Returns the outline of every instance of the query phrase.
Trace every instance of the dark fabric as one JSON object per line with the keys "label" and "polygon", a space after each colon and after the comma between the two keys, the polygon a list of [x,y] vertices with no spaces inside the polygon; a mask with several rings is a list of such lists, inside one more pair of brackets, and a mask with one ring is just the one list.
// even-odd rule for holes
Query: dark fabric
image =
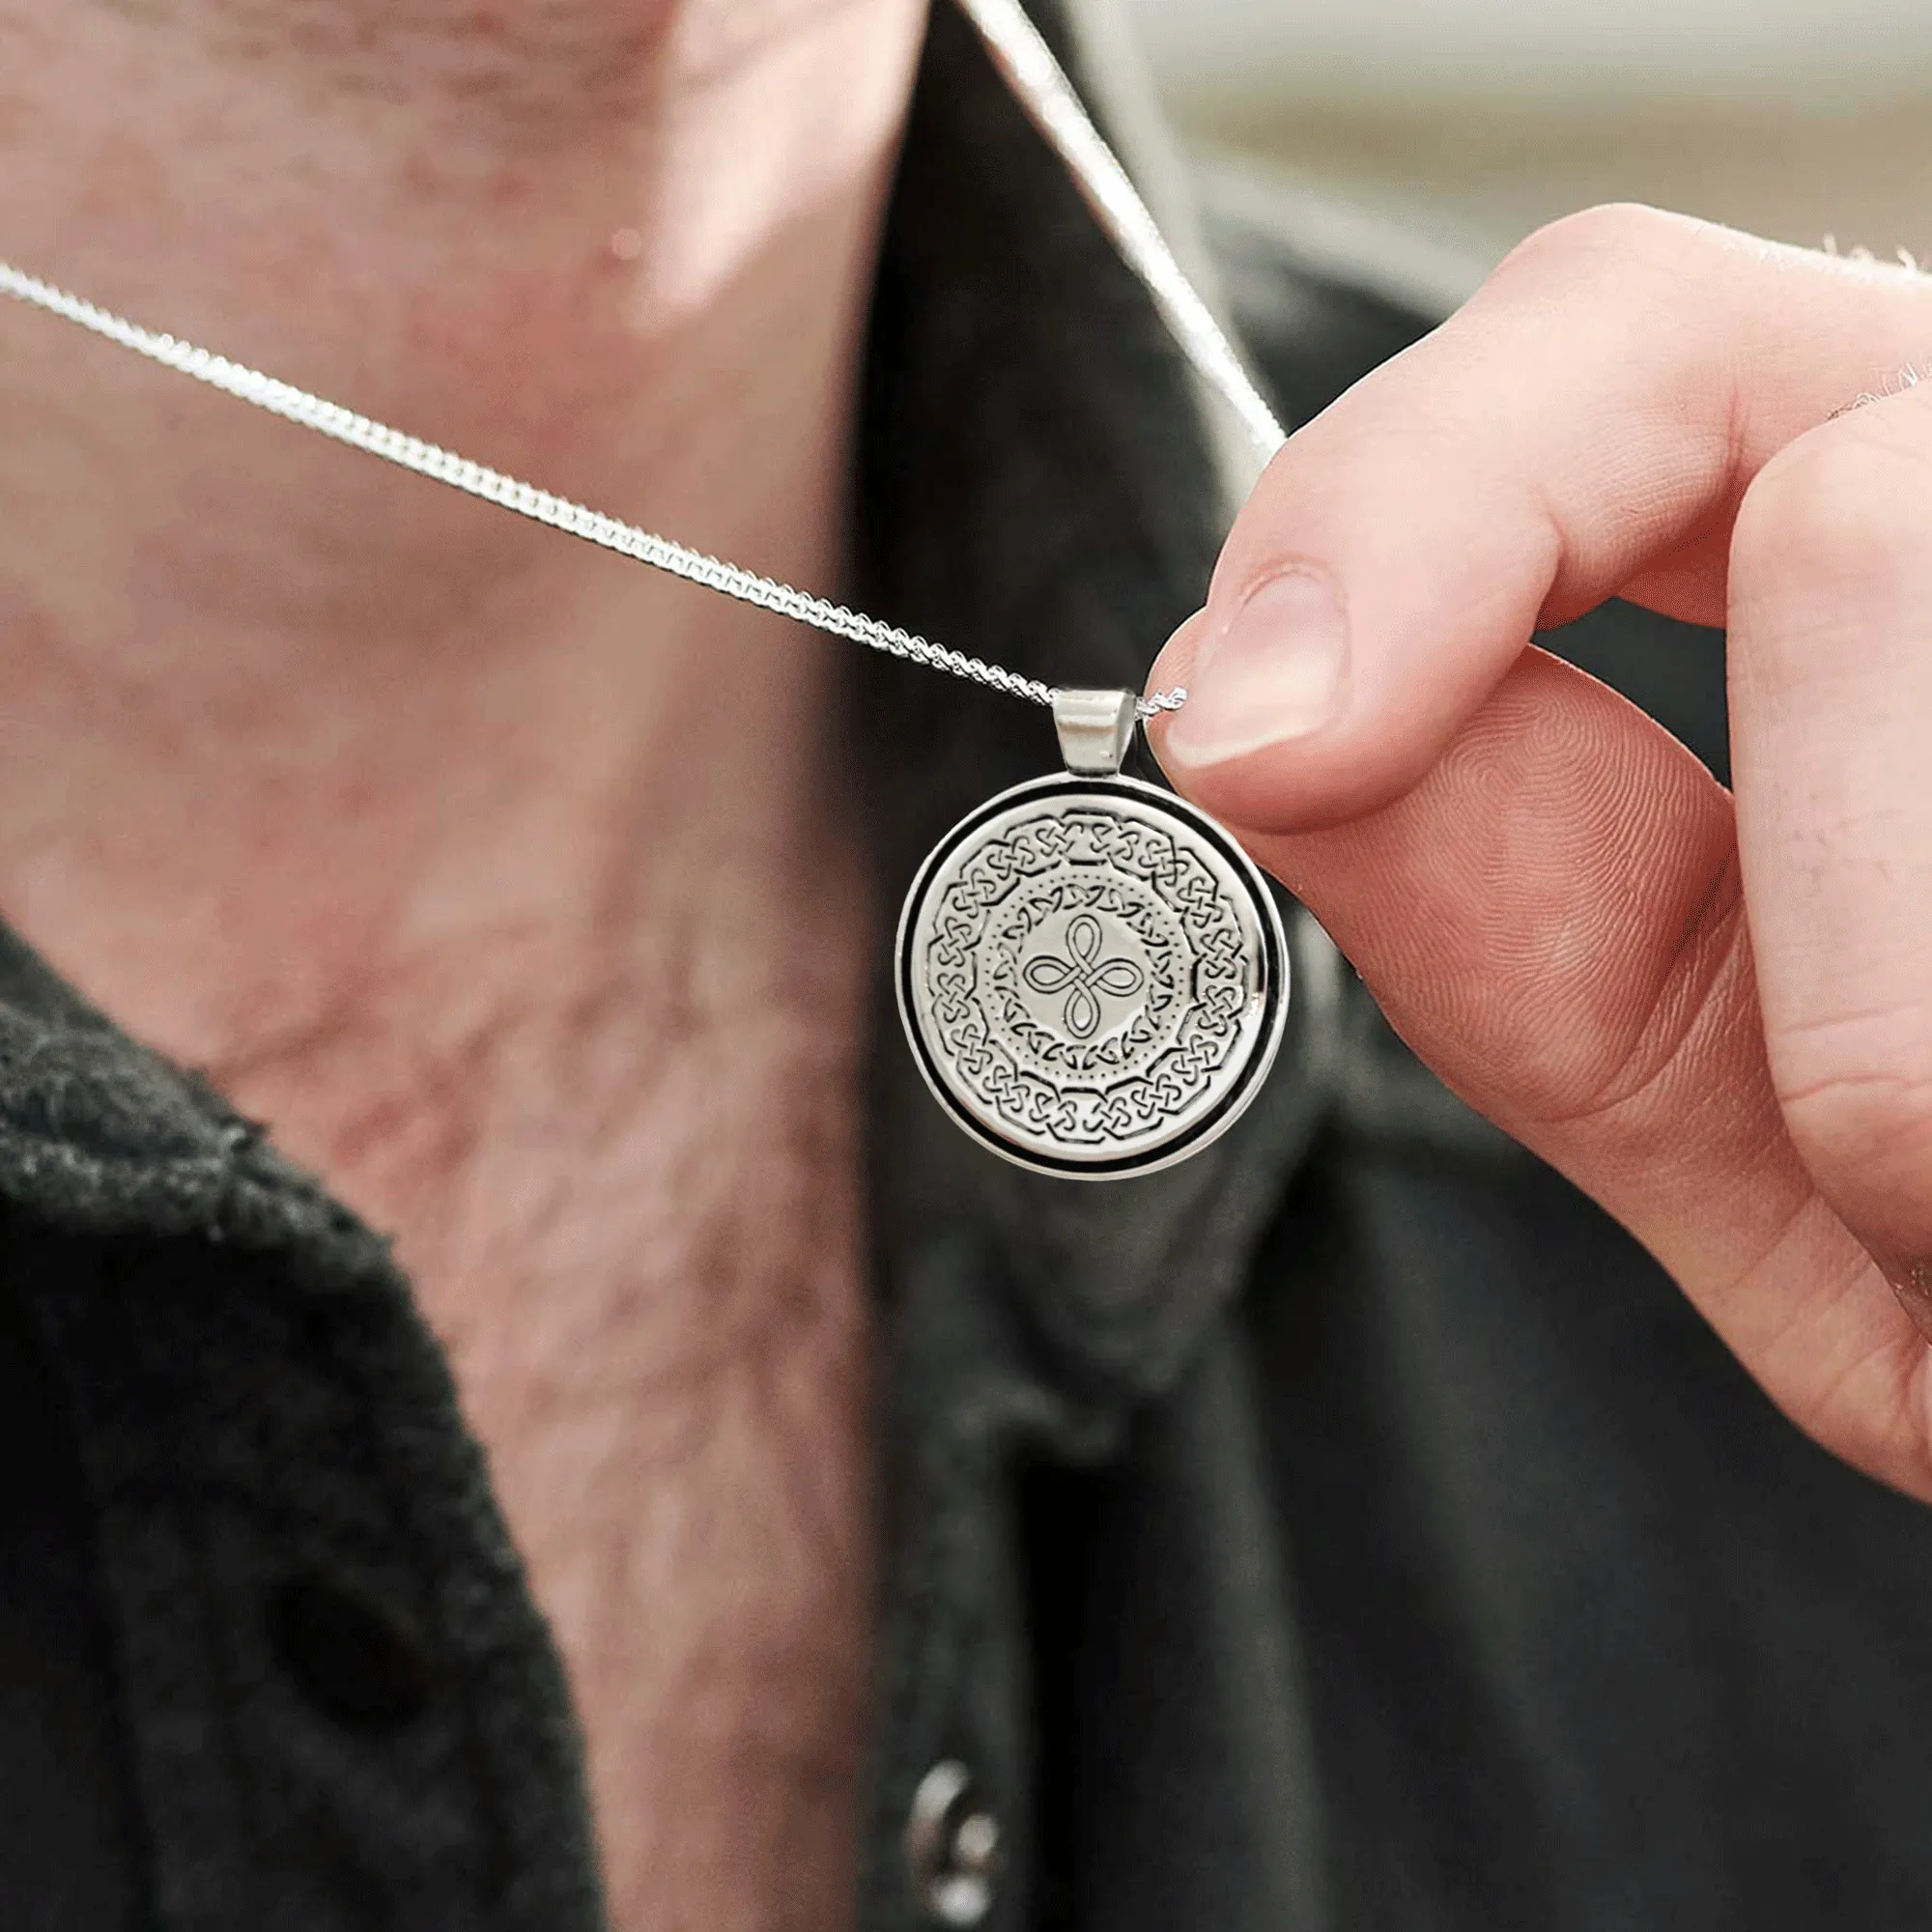
{"label": "dark fabric", "polygon": [[1924,1606],[1932,1593],[1932,1516],[1864,1480],[1805,1440],[1780,1417],[1647,1257],[1548,1170],[1511,1151],[1458,1162],[1341,1135],[1310,1164],[1260,1257],[1246,1319],[1264,1434],[1266,1476],[1304,1646],[1310,1747],[1321,1792],[1330,1925],[1613,1932],[1666,1924],[1717,1928],[1932,1924],[1932,1850],[1922,1824],[1932,1674]]}
{"label": "dark fabric", "polygon": [[133,1932],[140,1922],[140,1882],[133,1853],[133,1809],[105,1624],[95,1593],[94,1540],[76,1443],[48,1361],[27,1322],[9,1266],[0,1293],[0,1923],[13,1932]]}
{"label": "dark fabric", "polygon": [[[1096,1188],[1027,1177],[977,1151],[942,1121],[880,1018],[873,1120],[887,1569],[857,1923],[867,1932],[931,1925],[902,1853],[912,1794],[940,1759],[962,1763],[1003,1834],[990,1932],[1450,1932],[1464,1926],[1883,1931],[1932,1924],[1932,1838],[1918,1815],[1932,1774],[1932,1518],[1830,1463],[1771,1411],[1654,1266],[1589,1205],[1452,1099],[1397,1043],[1318,929],[1291,908],[1296,1010],[1276,1077],[1234,1133],[1171,1174]],[[0,934],[0,1915],[9,1932],[590,1932],[603,1923],[575,1729],[560,1675],[436,1350],[383,1246],[203,1087],[130,1044]],[[1200,601],[1219,531],[1211,467],[1174,350],[954,15],[936,12],[879,269],[858,489],[864,601],[964,648],[1059,681],[1134,683],[1171,626]],[[929,674],[867,661],[854,685],[887,898],[951,818],[1053,756],[1046,719]],[[1289,412],[1305,416],[1428,325],[1228,227],[1216,237],[1240,322]],[[1613,606],[1545,640],[1641,701],[1722,773],[1722,640]]]}
{"label": "dark fabric", "polygon": [[[33,1896],[62,1932],[125,1926],[137,1887],[146,1919],[172,1932],[498,1927],[558,1932],[601,1923],[574,1724],[556,1662],[460,1419],[446,1371],[384,1247],[207,1091],[114,1034],[11,939],[0,939],[0,1191],[8,1283],[27,1320],[0,1333],[5,1378],[32,1389],[46,1417],[44,1513],[76,1477],[88,1506],[57,1532],[20,1535],[6,1551],[43,1645],[20,1666],[45,1675],[9,1700],[19,1710],[81,1673],[93,1682],[50,1745],[63,1783],[19,1746],[4,1776],[40,1776],[44,1839],[0,1832],[0,1899]],[[315,1689],[344,1667],[340,1630],[360,1621],[359,1675],[413,1661],[429,1694],[370,1720],[366,1681],[319,1699]],[[290,1653],[290,1586],[336,1606],[337,1654]],[[49,1846],[72,1847],[87,1871],[65,1904],[41,1876]],[[72,1602],[79,1551],[90,1553],[94,1605]],[[56,1413],[72,1418],[80,1454],[70,1463]],[[91,1633],[104,1615],[107,1659]]]}

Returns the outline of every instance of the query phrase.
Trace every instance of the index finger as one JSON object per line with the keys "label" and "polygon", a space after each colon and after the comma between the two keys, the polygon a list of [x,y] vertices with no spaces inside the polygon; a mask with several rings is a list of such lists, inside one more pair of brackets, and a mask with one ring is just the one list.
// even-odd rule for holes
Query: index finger
{"label": "index finger", "polygon": [[1571,217],[1524,242],[1456,318],[1359,384],[1283,446],[1224,546],[1206,611],[1179,633],[1155,667],[1150,688],[1189,687],[1188,704],[1154,733],[1157,753],[1182,790],[1245,831],[1291,831],[1335,822],[1379,807],[1416,784],[1542,625],[1564,621],[1619,591],[1681,616],[1721,619],[1728,527],[1746,486],[1773,453],[1863,390],[1885,386],[1932,344],[1932,282],[1911,270],[1799,250],[1645,208],[1608,208]]}

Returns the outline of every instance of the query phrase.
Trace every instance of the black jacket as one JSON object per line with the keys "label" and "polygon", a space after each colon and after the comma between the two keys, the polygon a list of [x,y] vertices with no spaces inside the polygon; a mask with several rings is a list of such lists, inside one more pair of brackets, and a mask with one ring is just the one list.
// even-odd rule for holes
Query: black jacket
{"label": "black jacket", "polygon": [[[882,1019],[873,1131],[889,1565],[859,1925],[868,1932],[948,1923],[1105,1932],[1450,1932],[1922,1927],[1932,1923],[1932,1517],[1838,1466],[1778,1418],[1645,1256],[1569,1187],[1455,1104],[1395,1043],[1324,939],[1296,920],[1297,1016],[1272,1086],[1236,1131],[1179,1170],[1104,1188],[1044,1181],[981,1156],[940,1119]],[[569,1701],[439,1356],[384,1247],[200,1084],[131,1044],[10,940],[0,946],[0,1918],[5,1932],[591,1932],[601,1912]],[[860,477],[867,602],[947,641],[1060,682],[1134,684],[1170,626],[1198,602],[1220,531],[1194,398],[1151,314],[950,12],[936,15],[879,274]],[[930,674],[867,663],[857,696],[888,903],[931,838],[987,793],[1051,764],[1045,721]],[[1291,415],[1304,416],[1426,325],[1232,229],[1217,237],[1249,339]],[[1613,609],[1556,641],[1648,704],[1722,769],[1721,643]]]}

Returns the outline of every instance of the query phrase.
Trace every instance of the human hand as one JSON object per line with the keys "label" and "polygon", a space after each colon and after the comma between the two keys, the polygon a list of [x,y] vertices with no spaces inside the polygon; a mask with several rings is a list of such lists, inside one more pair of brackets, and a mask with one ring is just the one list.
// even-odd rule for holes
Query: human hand
{"label": "human hand", "polygon": [[[1149,687],[1189,686],[1186,709],[1154,728],[1155,750],[1179,788],[1228,823],[1329,928],[1410,1044],[1457,1092],[1584,1188],[1653,1251],[1773,1398],[1817,1439],[1867,1471],[1932,1501],[1932,385],[1899,387],[1899,373],[1932,349],[1932,278],[1787,248],[1643,209],[1602,209],[1559,223],[1524,243],[1451,323],[1368,379],[1288,442],[1248,502],[1223,553],[1207,608],[1170,641]],[[1728,630],[1735,796],[1653,721],[1527,639],[1613,595]]]}

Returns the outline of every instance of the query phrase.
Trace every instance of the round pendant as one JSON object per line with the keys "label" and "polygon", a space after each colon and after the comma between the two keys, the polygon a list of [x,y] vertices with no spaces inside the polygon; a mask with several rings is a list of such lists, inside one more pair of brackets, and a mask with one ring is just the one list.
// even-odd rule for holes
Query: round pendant
{"label": "round pendant", "polygon": [[925,861],[906,899],[897,936],[897,997],[914,1054],[933,1094],[968,1133],[1000,1155],[1029,1168],[1072,1179],[1110,1179],[1151,1172],[1180,1161],[1223,1133],[1253,1099],[1278,1049],[1288,1007],[1288,961],[1281,918],[1261,874],[1225,831],[1180,799],[1134,779],[1065,775],[1025,783],[996,797],[956,826]]}

